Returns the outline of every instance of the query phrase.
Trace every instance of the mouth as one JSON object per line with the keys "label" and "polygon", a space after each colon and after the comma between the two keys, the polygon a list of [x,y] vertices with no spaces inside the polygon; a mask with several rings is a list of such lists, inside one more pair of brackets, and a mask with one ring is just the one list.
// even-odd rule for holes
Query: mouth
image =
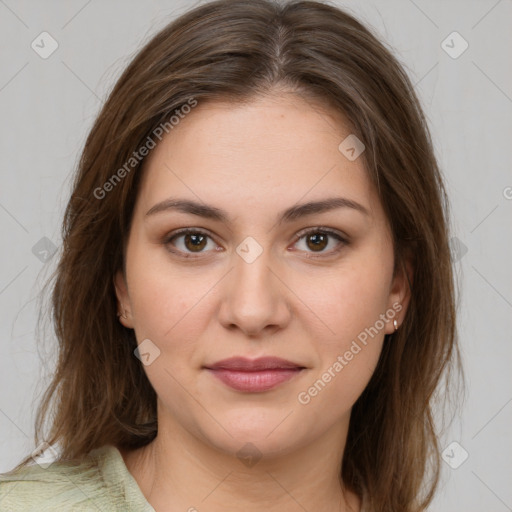
{"label": "mouth", "polygon": [[233,358],[220,361],[212,365],[202,367],[230,388],[244,392],[261,392],[270,390],[288,381],[296,376],[307,368],[299,364],[279,358],[271,357],[265,357],[252,360],[240,357]]}

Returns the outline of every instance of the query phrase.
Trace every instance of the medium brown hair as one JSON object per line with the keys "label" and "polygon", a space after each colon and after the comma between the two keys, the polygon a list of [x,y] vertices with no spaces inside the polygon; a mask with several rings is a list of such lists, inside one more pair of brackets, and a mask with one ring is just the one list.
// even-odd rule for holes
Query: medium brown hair
{"label": "medium brown hair", "polygon": [[130,449],[152,442],[157,433],[156,396],[134,351],[136,344],[134,331],[119,324],[113,278],[117,270],[124,267],[124,251],[144,161],[138,162],[99,199],[97,191],[123,166],[161,124],[193,98],[200,104],[216,100],[242,102],[284,88],[340,112],[366,147],[362,156],[369,176],[377,190],[393,233],[396,268],[402,267],[407,254],[412,258],[411,300],[400,330],[386,340],[376,369],[367,387],[353,407],[340,477],[357,494],[367,493],[371,511],[418,512],[431,502],[438,482],[440,461],[438,434],[433,417],[435,392],[450,369],[457,368],[462,376],[455,321],[455,287],[448,237],[448,204],[427,123],[411,82],[392,52],[368,29],[347,12],[326,3],[310,1],[275,2],[268,0],[217,0],[190,10],[157,33],[134,58],[113,88],[86,140],[65,214],[62,231],[63,245],[52,291],[52,316],[59,347],[57,370],[41,404],[36,423],[36,445],[48,422],[47,442],[59,444],[63,459],[80,459],[92,449],[108,444]]}

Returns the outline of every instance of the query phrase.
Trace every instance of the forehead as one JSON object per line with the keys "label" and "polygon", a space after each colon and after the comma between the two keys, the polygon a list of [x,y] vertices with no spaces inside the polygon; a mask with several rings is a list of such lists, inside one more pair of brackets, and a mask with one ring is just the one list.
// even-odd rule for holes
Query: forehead
{"label": "forehead", "polygon": [[258,98],[246,103],[211,102],[200,103],[189,113],[183,116],[148,156],[145,162],[138,202],[146,209],[169,196],[179,195],[208,203],[222,202],[226,207],[238,205],[248,208],[282,209],[285,203],[293,203],[302,200],[313,200],[341,194],[359,202],[366,202],[370,210],[374,209],[376,197],[364,166],[363,157],[350,161],[339,149],[340,143],[351,134],[350,128],[340,113],[296,95],[286,94]]}

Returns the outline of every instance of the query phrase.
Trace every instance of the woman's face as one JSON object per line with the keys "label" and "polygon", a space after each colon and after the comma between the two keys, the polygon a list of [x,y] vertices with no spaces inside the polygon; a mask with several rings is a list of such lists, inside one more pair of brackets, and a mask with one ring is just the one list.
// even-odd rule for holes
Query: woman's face
{"label": "woman's face", "polygon": [[[147,375],[158,396],[159,429],[171,425],[231,454],[250,441],[261,453],[283,453],[309,444],[348,425],[351,408],[367,384],[377,364],[386,332],[393,333],[393,318],[400,324],[406,307],[406,282],[402,275],[393,276],[394,259],[390,231],[381,205],[359,157],[341,144],[350,134],[341,117],[331,117],[295,95],[277,95],[259,98],[244,106],[225,103],[200,103],[172,129],[149,155],[138,195],[126,252],[126,282],[120,271],[115,278],[118,297],[127,315],[122,324],[134,329]],[[292,366],[250,372],[214,366],[217,362],[235,357],[250,359],[273,356],[289,361]],[[187,201],[184,207],[171,207],[170,202]],[[185,228],[192,230],[189,235],[177,232]],[[330,208],[320,206],[325,201],[332,201]]]}

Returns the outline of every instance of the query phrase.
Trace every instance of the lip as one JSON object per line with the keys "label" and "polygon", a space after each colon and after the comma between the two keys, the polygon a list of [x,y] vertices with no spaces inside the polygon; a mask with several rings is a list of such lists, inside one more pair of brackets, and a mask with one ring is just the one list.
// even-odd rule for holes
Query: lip
{"label": "lip", "polygon": [[220,361],[210,366],[203,367],[207,370],[214,376],[233,389],[245,392],[263,392],[274,388],[300,374],[305,368],[301,365],[294,362],[275,357],[263,357],[253,360],[242,357],[235,357]]}
{"label": "lip", "polygon": [[276,357],[267,357],[269,356],[255,359],[251,359],[243,357],[234,357],[216,362],[212,365],[206,366],[207,369],[216,370],[220,370],[243,371],[247,372],[252,371],[296,369],[304,368],[303,366],[297,363]]}

